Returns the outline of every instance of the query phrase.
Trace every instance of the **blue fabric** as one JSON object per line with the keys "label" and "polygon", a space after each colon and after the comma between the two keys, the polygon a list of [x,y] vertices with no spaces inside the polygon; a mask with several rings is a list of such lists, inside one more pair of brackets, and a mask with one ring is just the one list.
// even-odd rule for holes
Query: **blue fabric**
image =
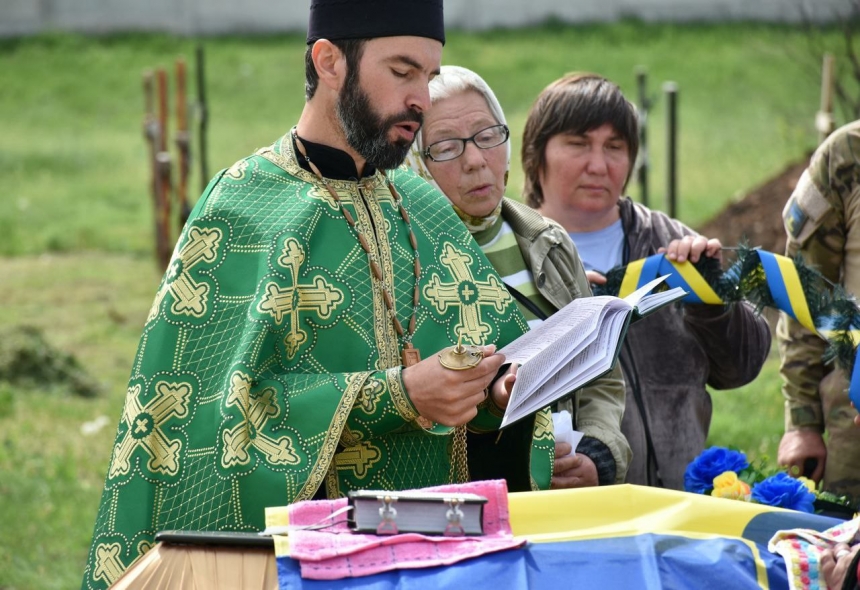
{"label": "blue fabric", "polygon": [[790,315],[793,319],[798,320],[794,313],[790,298],[778,264],[772,253],[759,250],[759,258],[767,279],[767,283],[776,306],[780,310]]}
{"label": "blue fabric", "polygon": [[632,589],[764,589],[785,590],[789,589],[784,559],[767,551],[767,543],[777,531],[801,528],[822,531],[835,527],[842,520],[757,504],[657,488],[625,484],[601,487],[508,494],[512,531],[530,541],[525,548],[490,554],[444,567],[402,570],[364,577],[327,581],[301,580],[299,563],[285,555],[277,557],[281,590],[313,590],[333,588],[376,590],[439,588],[503,590]]}
{"label": "blue fabric", "polygon": [[624,233],[621,220],[620,219],[603,229],[591,232],[568,232],[576,247],[586,270],[593,270],[604,274],[610,269],[622,264],[623,253]]}
{"label": "blue fabric", "polygon": [[768,588],[776,590],[789,589],[783,559],[759,544],[758,552],[766,570],[766,585],[759,585],[753,551],[749,545],[737,539],[725,538],[698,539],[666,534],[644,534],[635,536],[546,543],[529,543],[525,548],[491,554],[445,567],[403,570],[363,577],[329,581],[301,580],[299,563],[287,557],[277,558],[281,590],[315,590],[334,587],[346,589],[379,590],[441,588],[504,590],[560,590],[566,588],[597,588],[601,590],[628,589],[730,589],[737,590]]}

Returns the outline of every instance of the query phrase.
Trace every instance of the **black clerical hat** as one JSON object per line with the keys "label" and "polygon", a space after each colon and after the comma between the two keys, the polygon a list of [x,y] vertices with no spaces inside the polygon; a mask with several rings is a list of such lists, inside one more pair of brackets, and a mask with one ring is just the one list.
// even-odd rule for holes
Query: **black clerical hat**
{"label": "black clerical hat", "polygon": [[321,38],[332,40],[397,36],[419,36],[438,40],[444,44],[443,0],[311,0],[307,42],[310,44]]}

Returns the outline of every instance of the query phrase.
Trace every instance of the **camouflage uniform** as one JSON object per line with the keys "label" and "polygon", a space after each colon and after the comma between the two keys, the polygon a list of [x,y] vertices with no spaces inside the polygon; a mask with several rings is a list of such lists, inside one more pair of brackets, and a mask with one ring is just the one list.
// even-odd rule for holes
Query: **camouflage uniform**
{"label": "camouflage uniform", "polygon": [[[837,130],[817,149],[785,208],[783,214],[788,239],[786,255],[792,257],[800,253],[807,264],[817,269],[832,282],[842,284],[849,294],[860,295],[860,119]],[[844,369],[824,364],[822,356],[828,344],[782,312],[777,329],[785,403],[785,431],[808,429],[827,433],[827,453],[824,476],[825,489],[860,498],[860,429],[852,423],[857,412],[850,406],[847,394],[848,382]]]}

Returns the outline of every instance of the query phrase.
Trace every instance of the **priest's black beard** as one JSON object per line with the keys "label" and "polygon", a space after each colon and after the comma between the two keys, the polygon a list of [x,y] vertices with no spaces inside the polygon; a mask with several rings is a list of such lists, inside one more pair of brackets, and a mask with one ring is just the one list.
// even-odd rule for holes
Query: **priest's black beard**
{"label": "priest's black beard", "polygon": [[339,95],[336,107],[336,113],[345,135],[348,145],[366,160],[378,169],[387,170],[396,168],[402,164],[409,152],[412,142],[399,138],[391,143],[388,138],[388,133],[392,126],[400,122],[413,121],[421,125],[423,121],[423,114],[410,110],[382,119],[371,106],[368,95],[362,90],[356,73],[358,68],[351,68]]}

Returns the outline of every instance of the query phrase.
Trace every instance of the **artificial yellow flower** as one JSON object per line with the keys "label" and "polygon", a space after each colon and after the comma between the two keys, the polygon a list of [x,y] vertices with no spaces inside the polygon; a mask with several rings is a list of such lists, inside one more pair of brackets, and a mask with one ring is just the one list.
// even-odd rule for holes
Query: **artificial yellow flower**
{"label": "artificial yellow flower", "polygon": [[732,471],[727,471],[714,478],[714,488],[711,493],[712,496],[724,498],[749,501],[750,496],[750,486],[738,478],[736,473]]}
{"label": "artificial yellow flower", "polygon": [[797,478],[800,482],[804,484],[811,493],[816,493],[816,486],[815,482],[807,477],[802,476]]}

